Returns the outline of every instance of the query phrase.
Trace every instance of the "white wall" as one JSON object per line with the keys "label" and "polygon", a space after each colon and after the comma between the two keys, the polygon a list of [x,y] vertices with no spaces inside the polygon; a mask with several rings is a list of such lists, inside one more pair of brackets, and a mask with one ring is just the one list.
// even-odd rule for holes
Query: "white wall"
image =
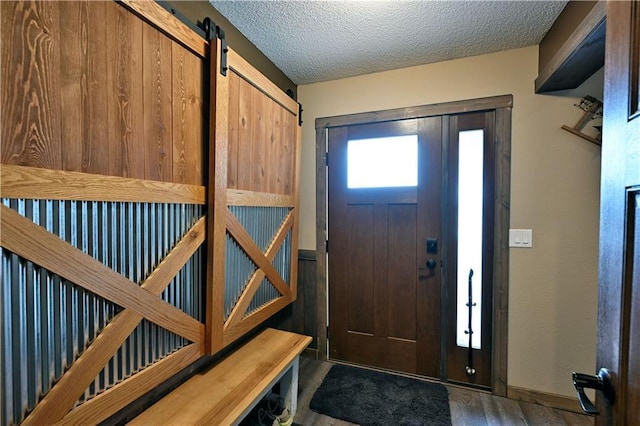
{"label": "white wall", "polygon": [[520,49],[298,87],[299,99],[304,108],[301,196],[300,249],[315,249],[315,118],[508,94],[513,94],[514,102],[512,121],[511,228],[533,228],[533,249],[510,249],[508,385],[568,396],[575,396],[571,381],[571,371],[595,372],[595,333],[596,329],[600,148],[560,129],[561,124],[573,126],[583,113],[572,105],[586,94],[601,96],[597,75],[591,85],[597,93],[582,91],[565,92],[560,96],[536,95],[533,90],[537,69],[537,46]]}

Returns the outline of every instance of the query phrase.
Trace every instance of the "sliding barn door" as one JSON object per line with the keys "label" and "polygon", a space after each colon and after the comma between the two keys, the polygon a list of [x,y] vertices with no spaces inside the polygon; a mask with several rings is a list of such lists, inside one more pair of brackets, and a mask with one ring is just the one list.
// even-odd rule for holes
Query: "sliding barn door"
{"label": "sliding barn door", "polygon": [[112,415],[205,355],[204,279],[205,275],[206,202],[204,145],[206,42],[153,2],[31,1],[0,2],[1,34],[1,177],[0,402],[0,424],[96,424]]}
{"label": "sliding barn door", "polygon": [[213,202],[210,206],[213,226],[209,248],[213,256],[213,265],[208,274],[213,285],[209,323],[212,354],[252,329],[294,300],[296,295],[298,212],[298,186],[300,143],[299,105],[231,49],[224,58],[225,49],[219,39],[216,68],[211,75],[211,85],[216,103],[211,127],[215,145],[210,161],[216,172],[211,175],[209,193]]}
{"label": "sliding barn door", "polygon": [[0,1],[1,132],[0,239],[0,424],[99,424],[209,353],[215,353],[294,300],[296,293],[299,127],[298,104],[216,39],[207,41],[153,1]]}

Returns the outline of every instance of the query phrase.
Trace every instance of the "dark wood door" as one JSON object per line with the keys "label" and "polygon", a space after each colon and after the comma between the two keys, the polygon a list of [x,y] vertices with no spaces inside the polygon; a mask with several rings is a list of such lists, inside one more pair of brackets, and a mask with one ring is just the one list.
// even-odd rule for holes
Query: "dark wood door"
{"label": "dark wood door", "polygon": [[[435,377],[440,377],[440,370],[441,179],[441,117],[426,118],[335,128],[329,130],[328,212],[329,222],[329,334],[330,358]],[[349,155],[357,155],[348,146],[368,139],[417,134],[417,158],[402,164],[404,169],[410,170],[417,160],[416,185],[384,187],[352,187],[349,174]],[[427,239],[438,242],[427,253]]]}
{"label": "dark wood door", "polygon": [[598,424],[640,424],[640,88],[640,2],[608,2],[605,71],[604,127],[602,159],[599,294],[597,368],[609,368],[616,394],[612,405],[601,392],[597,393],[597,406],[601,413],[597,418]]}

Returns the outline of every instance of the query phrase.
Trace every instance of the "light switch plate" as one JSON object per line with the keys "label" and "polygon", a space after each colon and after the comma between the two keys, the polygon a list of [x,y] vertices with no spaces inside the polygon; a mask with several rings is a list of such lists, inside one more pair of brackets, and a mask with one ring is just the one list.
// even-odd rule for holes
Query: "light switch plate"
{"label": "light switch plate", "polygon": [[522,247],[531,248],[532,246],[532,229],[509,229],[509,247],[515,247],[524,248]]}

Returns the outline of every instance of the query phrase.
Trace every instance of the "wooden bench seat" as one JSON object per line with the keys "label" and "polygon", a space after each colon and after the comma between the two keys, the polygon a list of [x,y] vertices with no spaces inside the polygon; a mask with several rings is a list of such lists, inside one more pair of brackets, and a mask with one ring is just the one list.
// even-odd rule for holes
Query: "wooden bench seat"
{"label": "wooden bench seat", "polygon": [[298,357],[311,341],[311,337],[273,329],[266,329],[218,363],[204,372],[195,375],[138,416],[129,425],[191,424],[226,425],[236,424],[270,391],[274,384],[281,380],[281,393],[288,393],[289,408],[293,415],[296,409]]}

